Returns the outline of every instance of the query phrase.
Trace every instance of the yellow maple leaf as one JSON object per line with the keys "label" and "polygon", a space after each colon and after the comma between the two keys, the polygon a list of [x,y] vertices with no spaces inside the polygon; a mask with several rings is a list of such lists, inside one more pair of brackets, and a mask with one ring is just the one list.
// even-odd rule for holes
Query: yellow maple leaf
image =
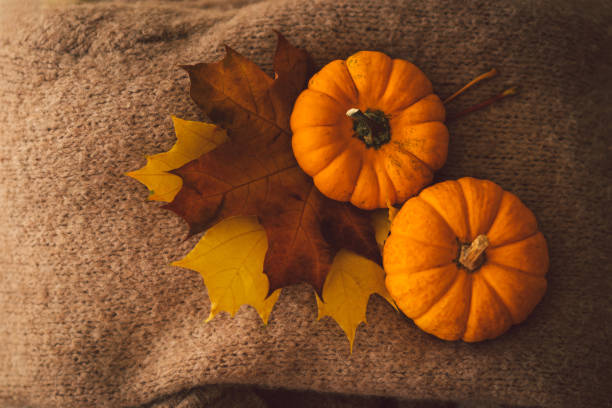
{"label": "yellow maple leaf", "polygon": [[178,168],[198,158],[203,154],[215,148],[228,140],[226,131],[215,125],[202,122],[185,120],[172,116],[177,142],[169,151],[147,157],[147,162],[145,166],[138,170],[126,173],[125,174],[143,183],[151,192],[148,200],[171,202],[182,187],[183,182],[181,177],[167,172]]}
{"label": "yellow maple leaf", "polygon": [[323,287],[323,302],[317,294],[316,298],[318,307],[318,319],[328,316],[332,317],[344,331],[350,343],[350,351],[352,351],[356,330],[361,322],[366,323],[366,310],[370,296],[375,293],[383,297],[397,310],[395,305],[385,287],[385,274],[381,266],[368,259],[346,250],[340,250],[335,257]]}
{"label": "yellow maple leaf", "polygon": [[263,272],[263,264],[268,245],[266,232],[255,217],[238,216],[225,219],[209,229],[194,248],[181,260],[172,263],[172,265],[190,269],[200,273],[208,290],[208,294],[211,301],[211,311],[207,321],[209,321],[219,312],[226,311],[233,317],[242,304],[246,304],[255,308],[265,324],[280,293],[280,289],[275,291],[268,298],[269,285],[268,278]]}
{"label": "yellow maple leaf", "polygon": [[374,211],[371,216],[371,220],[375,231],[375,238],[381,252],[385,242],[389,234],[390,228],[390,223],[388,210],[383,209],[379,209]]}
{"label": "yellow maple leaf", "polygon": [[375,232],[375,238],[381,252],[385,242],[389,234],[390,230],[391,223],[393,219],[399,210],[392,205],[388,204],[388,209],[382,209],[376,210],[372,213],[371,218],[372,224],[374,228]]}

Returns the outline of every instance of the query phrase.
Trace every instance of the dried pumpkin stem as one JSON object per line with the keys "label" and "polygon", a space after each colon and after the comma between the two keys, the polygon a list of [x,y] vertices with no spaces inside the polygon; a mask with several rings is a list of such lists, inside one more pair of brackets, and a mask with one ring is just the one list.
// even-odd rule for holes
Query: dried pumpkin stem
{"label": "dried pumpkin stem", "polygon": [[463,87],[443,101],[444,104],[447,104],[457,97],[463,93],[471,87],[481,81],[495,76],[500,73],[494,68],[489,71],[475,78]]}
{"label": "dried pumpkin stem", "polygon": [[365,113],[356,108],[351,108],[345,114],[353,120],[353,129],[355,132],[354,136],[362,140],[368,148],[373,146],[376,150],[381,146],[389,141],[391,137],[390,132],[390,126],[387,116],[381,110],[372,110],[368,109]]}
{"label": "dried pumpkin stem", "polygon": [[477,236],[471,244],[467,244],[462,246],[459,258],[459,264],[472,272],[479,268],[484,262],[484,253],[489,245],[489,241],[486,235],[482,234]]}

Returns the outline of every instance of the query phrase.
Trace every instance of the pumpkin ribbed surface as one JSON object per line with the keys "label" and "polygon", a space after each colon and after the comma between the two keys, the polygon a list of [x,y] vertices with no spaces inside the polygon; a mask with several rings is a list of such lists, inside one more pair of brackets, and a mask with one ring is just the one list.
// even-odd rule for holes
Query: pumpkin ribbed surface
{"label": "pumpkin ribbed surface", "polygon": [[[446,160],[448,144],[448,131],[444,124],[445,110],[441,101],[433,92],[432,84],[418,67],[408,61],[391,58],[380,52],[361,51],[345,60],[333,60],[311,78],[307,89],[302,92],[296,101],[291,117],[292,141],[293,152],[301,168],[314,179],[314,183],[323,194],[338,201],[348,201],[360,208],[367,209],[386,207],[387,203],[402,203],[432,181],[434,171],[440,168]],[[346,116],[352,110],[357,113],[352,116]],[[361,131],[372,134],[362,135]]]}
{"label": "pumpkin ribbed surface", "polygon": [[[494,338],[505,332],[513,325],[524,321],[544,295],[547,286],[546,275],[549,260],[546,242],[531,211],[513,194],[504,190],[491,181],[463,178],[456,181],[446,181],[426,188],[419,195],[408,200],[393,220],[390,234],[385,244],[383,257],[387,288],[401,310],[423,330],[445,340],[462,340],[472,342]],[[485,243],[476,253],[478,260],[469,263],[463,253],[475,248],[475,243]]]}

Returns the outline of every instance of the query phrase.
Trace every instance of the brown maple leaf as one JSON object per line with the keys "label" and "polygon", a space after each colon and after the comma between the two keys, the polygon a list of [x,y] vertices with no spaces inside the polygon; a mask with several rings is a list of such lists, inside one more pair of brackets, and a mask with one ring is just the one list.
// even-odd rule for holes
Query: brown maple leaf
{"label": "brown maple leaf", "polygon": [[185,66],[191,81],[191,95],[195,102],[214,122],[228,130],[230,141],[173,172],[183,178],[183,187],[172,202],[165,207],[180,215],[189,223],[191,235],[202,231],[224,218],[237,215],[257,215],[268,236],[269,246],[264,263],[264,271],[269,277],[270,293],[279,288],[301,282],[309,282],[321,297],[323,285],[335,254],[341,247],[380,262],[380,256],[371,224],[369,214],[346,203],[336,202],[325,197],[317,190],[312,181],[298,166],[292,153],[289,120],[293,103],[311,75],[313,65],[307,53],[294,47],[278,33],[278,44],[274,61],[275,79],[270,78],[253,63],[228,47],[225,58],[219,62]]}

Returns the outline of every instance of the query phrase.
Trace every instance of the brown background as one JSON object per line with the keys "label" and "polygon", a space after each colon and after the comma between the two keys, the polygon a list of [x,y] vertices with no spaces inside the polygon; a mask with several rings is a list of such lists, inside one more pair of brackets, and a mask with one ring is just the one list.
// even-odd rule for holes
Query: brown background
{"label": "brown background", "polygon": [[[605,2],[588,3],[529,1],[505,3],[478,1],[259,1],[192,0],[133,3],[96,2],[76,5],[12,2],[3,4],[0,38],[0,403],[10,406],[124,406],[146,404],[171,407],[212,406],[220,398],[240,398],[234,388],[196,388],[209,384],[242,384],[420,400],[469,401],[536,406],[610,406],[610,344],[610,215],[611,9]],[[225,42],[269,70],[274,44],[273,28],[282,32],[290,41],[309,50],[319,65],[362,49],[378,50],[414,62],[431,78],[437,93],[444,98],[474,76],[495,66],[503,73],[451,104],[449,114],[518,83],[521,94],[450,125],[451,140],[448,162],[438,175],[439,180],[469,176],[490,179],[516,194],[534,211],[550,246],[549,291],[529,319],[495,341],[472,344],[443,342],[421,331],[378,298],[371,299],[367,325],[358,329],[353,355],[342,331],[329,318],[317,323],[313,292],[304,285],[285,289],[265,329],[253,310],[244,306],[235,319],[223,315],[204,325],[210,305],[199,274],[167,265],[190,251],[199,237],[183,241],[187,228],[179,218],[146,201],[146,188],[121,174],[144,165],[144,155],[164,151],[174,144],[170,113],[186,119],[202,119],[188,95],[188,77],[177,65],[219,59]],[[273,401],[274,395],[245,392],[243,406]],[[354,400],[362,404],[398,404],[390,400]]]}

